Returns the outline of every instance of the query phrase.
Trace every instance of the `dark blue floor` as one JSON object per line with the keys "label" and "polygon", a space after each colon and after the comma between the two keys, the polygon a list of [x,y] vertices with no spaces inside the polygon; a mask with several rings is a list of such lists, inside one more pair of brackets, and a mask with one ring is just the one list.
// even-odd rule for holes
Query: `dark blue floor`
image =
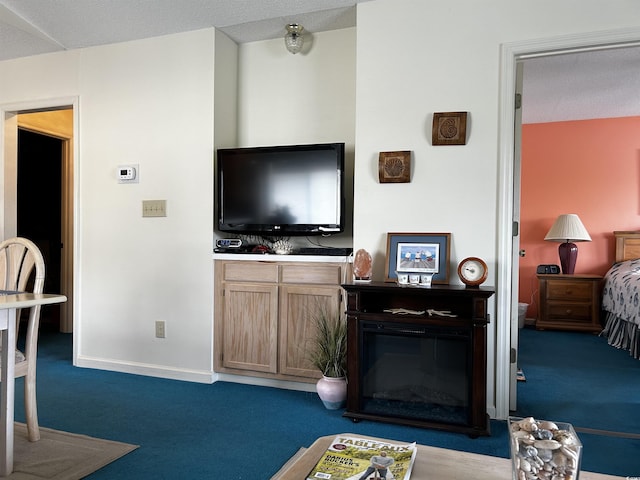
{"label": "dark blue floor", "polygon": [[[588,333],[525,329],[520,330],[518,366],[523,370],[527,382],[518,382],[518,407],[514,415],[553,420],[571,423],[576,429],[583,444],[582,469],[628,477],[640,477],[640,361],[632,358],[626,351],[616,349],[608,345],[605,338]],[[602,434],[595,435],[584,432],[592,429],[601,430]]]}
{"label": "dark blue floor", "polygon": [[[342,411],[327,411],[314,393],[302,392],[221,382],[211,385],[183,382],[72,367],[71,362],[71,335],[42,334],[38,367],[38,397],[40,424],[46,427],[139,445],[140,448],[91,475],[91,479],[131,478],[136,479],[268,479],[302,446],[309,446],[317,437],[349,432],[503,457],[509,456],[506,421],[491,421],[492,436],[472,439],[466,435],[366,421],[355,423],[341,416]],[[521,414],[542,415],[558,421],[578,420],[579,425],[593,425],[606,409],[617,409],[623,398],[602,398],[608,389],[602,387],[592,388],[592,381],[566,394],[556,394],[546,389],[544,410],[528,407],[539,403],[530,397],[543,395],[533,386],[546,380],[537,378],[539,369],[544,371],[547,367],[530,365],[526,360],[529,344],[539,340],[523,335],[521,357],[528,381],[519,387]],[[578,434],[585,445],[583,469],[623,476],[640,476],[640,441],[594,435]],[[16,386],[16,419],[23,422],[21,379]],[[638,409],[620,411],[619,426],[637,420]],[[590,398],[589,411],[567,418],[572,406],[579,410],[583,398]],[[552,353],[557,346],[547,349],[550,339],[546,337],[536,349]],[[578,382],[579,371],[571,378],[561,378],[567,385]],[[569,340],[560,339],[558,345],[568,345]]]}

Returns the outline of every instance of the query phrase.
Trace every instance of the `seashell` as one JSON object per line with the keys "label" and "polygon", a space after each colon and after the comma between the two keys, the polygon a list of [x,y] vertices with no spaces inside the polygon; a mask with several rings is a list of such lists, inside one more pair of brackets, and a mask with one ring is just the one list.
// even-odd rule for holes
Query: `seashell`
{"label": "seashell", "polygon": [[566,457],[570,459],[577,460],[578,456],[578,452],[577,452],[570,448],[566,446],[561,446],[560,450]]}
{"label": "seashell", "polygon": [[545,463],[549,462],[552,458],[553,454],[552,450],[546,449],[539,449],[538,452],[538,458],[544,463]]}
{"label": "seashell", "polygon": [[539,428],[553,431],[558,430],[558,426],[553,422],[549,421],[540,421],[539,424]]}
{"label": "seashell", "polygon": [[279,240],[274,243],[272,248],[273,250],[276,254],[285,255],[289,254],[293,251],[293,247],[288,241],[284,240]]}
{"label": "seashell", "polygon": [[532,444],[535,440],[534,436],[528,432],[527,432],[523,430],[519,430],[512,433],[512,436],[518,440],[519,442],[527,444]]}
{"label": "seashell", "polygon": [[548,440],[553,438],[553,434],[550,430],[541,428],[534,432],[533,431],[533,436],[537,439],[544,440]]}
{"label": "seashell", "polygon": [[384,169],[388,176],[393,177],[399,177],[405,169],[405,162],[401,158],[393,157],[386,160],[384,164]]}
{"label": "seashell", "polygon": [[519,421],[518,424],[522,430],[524,430],[528,432],[532,432],[538,430],[538,426],[534,418],[532,417],[528,417]]}
{"label": "seashell", "polygon": [[522,457],[527,458],[532,458],[536,457],[538,453],[537,448],[533,447],[535,446],[524,445],[520,448],[519,452]]}
{"label": "seashell", "polygon": [[534,446],[539,449],[544,449],[555,450],[561,447],[560,443],[554,440],[537,440],[534,442]]}
{"label": "seashell", "polygon": [[559,450],[558,450],[553,453],[552,460],[553,466],[559,468],[563,468],[567,463],[567,457]]}
{"label": "seashell", "polygon": [[530,472],[531,470],[531,465],[526,459],[522,458],[520,459],[519,468],[522,470],[526,472]]}
{"label": "seashell", "polygon": [[553,439],[564,445],[570,445],[575,443],[574,440],[573,436],[569,431],[565,430],[556,430],[553,435]]}

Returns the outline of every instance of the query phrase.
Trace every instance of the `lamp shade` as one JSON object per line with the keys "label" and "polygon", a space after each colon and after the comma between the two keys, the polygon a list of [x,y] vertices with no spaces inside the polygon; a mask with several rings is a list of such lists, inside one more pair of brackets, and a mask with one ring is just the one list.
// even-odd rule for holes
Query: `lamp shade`
{"label": "lamp shade", "polygon": [[589,234],[577,214],[563,214],[558,217],[545,237],[544,240],[558,242],[575,242],[590,241],[592,240]]}
{"label": "lamp shade", "polygon": [[574,242],[591,241],[591,237],[577,215],[575,214],[563,214],[558,217],[545,237],[546,241],[561,242],[558,249],[562,270],[564,274],[574,274],[576,262],[577,259],[578,249]]}

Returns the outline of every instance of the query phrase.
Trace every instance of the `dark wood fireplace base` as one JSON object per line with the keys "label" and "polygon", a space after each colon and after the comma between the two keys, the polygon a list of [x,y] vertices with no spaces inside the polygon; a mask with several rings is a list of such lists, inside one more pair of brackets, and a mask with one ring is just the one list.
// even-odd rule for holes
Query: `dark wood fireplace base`
{"label": "dark wood fireplace base", "polygon": [[[373,282],[342,285],[347,294],[348,348],[347,373],[348,377],[347,404],[344,416],[355,420],[371,420],[464,433],[472,437],[490,435],[489,418],[486,412],[486,327],[489,321],[486,301],[495,293],[491,287],[467,288],[461,286],[435,285],[429,288],[406,286],[402,287],[392,283]],[[392,313],[393,309],[405,309],[413,313]]]}
{"label": "dark wood fireplace base", "polygon": [[415,427],[432,429],[465,434],[472,438],[477,438],[483,436],[490,436],[490,419],[488,414],[486,414],[481,427],[473,427],[469,426],[448,424],[436,422],[422,421],[414,419],[401,418],[384,415],[378,415],[350,412],[348,410],[343,413],[344,417],[352,419],[355,424],[362,420],[368,420],[394,424],[406,425]]}

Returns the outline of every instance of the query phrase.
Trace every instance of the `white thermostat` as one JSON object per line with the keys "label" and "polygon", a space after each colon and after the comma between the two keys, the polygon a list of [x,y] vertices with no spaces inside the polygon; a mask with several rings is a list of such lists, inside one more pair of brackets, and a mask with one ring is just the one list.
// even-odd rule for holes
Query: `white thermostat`
{"label": "white thermostat", "polygon": [[118,167],[117,171],[117,175],[118,183],[138,183],[138,165],[123,165]]}

